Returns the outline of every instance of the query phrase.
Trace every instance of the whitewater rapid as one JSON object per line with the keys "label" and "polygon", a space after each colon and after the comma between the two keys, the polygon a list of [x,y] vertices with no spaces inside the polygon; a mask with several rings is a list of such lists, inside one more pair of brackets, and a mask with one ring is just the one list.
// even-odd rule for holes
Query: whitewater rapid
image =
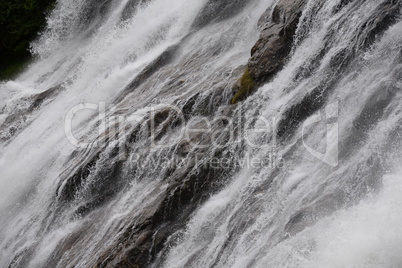
{"label": "whitewater rapid", "polygon": [[[240,77],[261,30],[257,26],[261,15],[280,1],[256,0],[238,4],[238,11],[226,16],[204,10],[212,1],[159,0],[147,1],[114,0],[102,2],[69,0],[58,2],[48,19],[48,26],[31,47],[37,59],[14,80],[0,83],[0,267],[135,267],[129,252],[139,241],[150,239],[150,249],[139,247],[140,255],[147,250],[146,267],[400,267],[402,242],[401,124],[402,54],[402,22],[400,18],[365,47],[365,24],[386,3],[394,1],[350,1],[338,11],[341,1],[306,1],[288,61],[281,71],[242,103],[229,106],[233,86]],[[224,116],[251,120],[253,126],[263,126],[268,118],[274,133],[250,133],[252,139],[269,146],[248,146],[244,139],[219,149],[206,145],[200,163],[218,155],[244,160],[248,156],[259,159],[274,158],[282,165],[243,166],[215,173],[204,171],[199,163],[193,163],[192,149],[183,153],[174,119],[161,132],[161,142],[174,144],[167,148],[156,148],[150,145],[148,133],[136,130],[150,120],[152,108],[162,111],[172,106],[192,110],[186,115],[188,122],[204,116],[212,120]],[[182,186],[194,176],[206,173],[214,183],[194,204],[178,209],[173,200],[171,206],[189,217],[166,214],[157,219],[163,223],[143,234],[147,221],[159,213],[160,199],[169,200],[170,188]],[[275,129],[281,127],[291,108],[305,102],[308,95],[323,106],[282,137],[276,137]],[[171,172],[170,167],[139,167],[140,160],[154,157],[172,159],[178,157],[192,163],[190,171],[181,177],[180,164]],[[85,104],[86,109],[74,114],[71,129],[75,139],[88,145],[78,149],[66,135],[66,117],[70,110]],[[113,152],[117,143],[134,136],[135,145],[122,160]],[[122,136],[111,146],[100,147],[114,127]],[[37,95],[53,88],[52,94],[42,103],[30,109]],[[120,124],[111,121],[104,125],[98,113],[104,108],[106,118],[121,119]],[[160,233],[167,237],[153,246]],[[211,128],[223,128],[224,124],[217,122]],[[201,179],[194,184],[202,190],[203,183]],[[322,157],[329,148],[334,154]]]}

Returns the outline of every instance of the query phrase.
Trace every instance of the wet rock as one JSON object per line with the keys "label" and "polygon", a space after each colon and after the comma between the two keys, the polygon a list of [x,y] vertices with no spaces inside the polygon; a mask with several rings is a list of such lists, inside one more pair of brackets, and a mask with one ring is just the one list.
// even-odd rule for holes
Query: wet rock
{"label": "wet rock", "polygon": [[356,49],[366,49],[370,47],[370,45],[374,43],[374,41],[392,25],[396,22],[398,17],[400,14],[400,10],[402,6],[402,1],[388,0],[380,5],[375,14],[360,26],[360,33],[357,37],[356,44],[357,42]]}
{"label": "wet rock", "polygon": [[193,27],[200,28],[205,26],[210,23],[215,22],[221,21],[236,15],[251,1],[249,0],[209,0],[205,6],[197,16],[193,24]]}
{"label": "wet rock", "polygon": [[83,182],[87,179],[91,172],[94,168],[100,157],[100,152],[97,152],[88,158],[86,162],[84,162],[80,168],[76,170],[72,176],[67,178],[58,188],[56,192],[57,197],[64,201],[72,201],[77,193],[81,189]]}
{"label": "wet rock", "polygon": [[[302,0],[291,1],[289,0],[282,0],[271,10],[270,8],[265,11],[259,20],[258,25],[261,30],[260,36],[258,40],[251,50],[251,57],[248,62],[248,66],[242,77],[233,87],[235,93],[231,103],[234,104],[244,99],[254,92],[256,88],[268,81],[282,69],[285,65],[292,48],[295,33],[306,1]],[[244,77],[249,77],[247,86],[242,86],[241,84]]]}
{"label": "wet rock", "polygon": [[285,63],[286,57],[290,51],[291,47],[291,43],[284,37],[283,33],[283,25],[275,24],[271,24],[263,31],[260,38],[254,46],[251,51],[252,56],[250,59],[248,64],[250,73],[253,79],[261,83],[267,81],[283,67]]}
{"label": "wet rock", "polygon": [[30,112],[34,110],[39,108],[44,102],[45,100],[49,100],[53,97],[54,97],[62,90],[62,86],[59,85],[48,89],[49,90],[45,90],[45,91],[35,95],[32,97],[33,101],[31,105],[28,110],[28,112]]}
{"label": "wet rock", "polygon": [[120,95],[115,101],[115,103],[118,103],[124,99],[127,95],[146,81],[150,77],[157,72],[163,67],[171,62],[180,46],[178,45],[173,45],[165,50],[161,55],[142,70],[130,84]]}
{"label": "wet rock", "polygon": [[[97,262],[98,267],[147,267],[165,248],[169,238],[177,232],[183,229],[194,211],[198,208],[200,204],[206,201],[210,195],[218,191],[224,186],[225,180],[230,177],[235,168],[216,167],[209,164],[209,160],[214,157],[229,158],[234,156],[226,154],[223,148],[201,148],[193,147],[188,143],[184,141],[178,143],[179,150],[177,153],[184,157],[185,164],[181,166],[176,166],[170,171],[163,182],[150,194],[156,196],[155,200],[143,210],[141,214],[131,226],[127,226],[123,234],[119,238],[118,245],[113,245]],[[193,144],[210,144],[210,136],[197,133],[190,137]],[[221,122],[216,122],[212,127],[212,131],[221,130]],[[166,121],[166,115],[160,114],[160,122]],[[119,246],[125,250],[118,250]],[[227,114],[232,109],[227,109]]]}
{"label": "wet rock", "polygon": [[246,69],[243,75],[237,82],[233,87],[233,89],[235,92],[234,96],[231,101],[231,104],[236,104],[236,103],[245,99],[253,92],[256,86],[255,82],[251,76],[249,71],[250,70]]}
{"label": "wet rock", "polygon": [[[343,191],[339,191],[333,193],[324,195],[311,202],[312,203],[298,211],[290,217],[284,229],[288,235],[293,236],[316,223],[317,219],[325,217],[331,215],[335,211],[343,207],[347,196]],[[309,201],[303,200],[307,203]]]}
{"label": "wet rock", "polygon": [[38,110],[45,102],[49,103],[53,101],[57,95],[62,91],[63,87],[60,85],[48,89],[40,93],[22,99],[20,103],[26,103],[26,105],[22,105],[22,109],[16,109],[12,114],[8,115],[2,124],[0,124],[0,141],[6,141],[16,135],[25,127],[30,124],[32,119],[31,117],[37,109]]}
{"label": "wet rock", "polygon": [[274,76],[278,71],[282,69],[285,64],[291,50],[293,42],[293,37],[296,31],[299,20],[306,1],[302,0],[293,1],[285,0],[281,0],[273,9],[271,17],[269,21],[263,22],[269,17],[267,12],[263,14],[259,22],[261,28],[263,28],[259,39],[251,50],[251,57],[248,64],[248,68],[253,79],[258,83],[264,83]]}
{"label": "wet rock", "polygon": [[[390,0],[385,3],[380,5],[381,8],[376,10],[375,14],[360,26],[359,33],[356,37],[353,43],[355,49],[348,47],[342,49],[338,52],[330,59],[328,71],[323,75],[330,78],[309,92],[299,101],[293,104],[285,112],[279,123],[277,130],[278,137],[285,139],[293,135],[295,130],[299,127],[301,123],[320,109],[325,105],[327,97],[334,87],[347,71],[359,51],[364,51],[374,41],[377,36],[381,34],[394,23],[401,7],[402,3]],[[382,111],[392,98],[392,94],[382,94],[382,101],[375,104],[370,100],[370,107],[374,107],[374,111]],[[371,111],[367,108],[363,114],[370,114],[369,120],[377,120],[376,112]],[[363,133],[355,134],[354,132],[353,137],[364,137]],[[354,138],[350,138],[349,145],[355,144]],[[367,121],[363,117],[358,119],[359,122]],[[363,122],[357,125],[365,125]],[[360,131],[357,127],[355,130],[358,132]],[[324,50],[322,57],[326,52]]]}
{"label": "wet rock", "polygon": [[147,4],[149,0],[136,0],[132,1],[129,1],[122,12],[121,19],[124,21],[129,19],[133,16],[140,5]]}
{"label": "wet rock", "polygon": [[368,134],[371,128],[375,126],[379,122],[386,112],[387,107],[391,104],[400,89],[391,82],[388,81],[381,84],[372,94],[368,99],[362,110],[357,118],[353,122],[351,127],[350,132],[344,142],[345,144],[342,148],[340,154],[342,158],[350,156],[359,147],[363,145],[368,137]]}
{"label": "wet rock", "polygon": [[326,94],[328,87],[317,87],[308,94],[299,102],[291,106],[284,114],[278,125],[277,132],[277,136],[280,138],[287,138],[291,136],[296,128],[305,120],[310,116],[323,107],[326,99]]}
{"label": "wet rock", "polygon": [[96,28],[100,26],[101,20],[97,19],[102,16],[106,16],[107,13],[111,7],[111,0],[90,0],[85,2],[87,3],[81,11],[80,9],[81,14],[79,17],[80,21],[76,25],[80,28],[76,30],[84,32],[88,34],[92,33]]}
{"label": "wet rock", "polygon": [[[80,167],[72,172],[62,174],[55,196],[58,201],[59,206],[57,209],[61,211],[71,206],[74,206],[74,215],[80,217],[84,216],[107,203],[127,185],[128,179],[122,174],[123,164],[126,159],[120,157],[120,149],[117,144],[116,148],[109,148],[108,146],[95,148],[97,149],[87,155],[83,158],[83,154],[76,154],[71,157],[70,161],[82,161]],[[108,139],[108,137],[103,138]]]}

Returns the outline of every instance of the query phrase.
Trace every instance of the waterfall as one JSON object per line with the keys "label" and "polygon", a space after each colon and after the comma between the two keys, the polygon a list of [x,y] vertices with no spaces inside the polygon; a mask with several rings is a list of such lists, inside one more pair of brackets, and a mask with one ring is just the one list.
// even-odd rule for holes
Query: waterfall
{"label": "waterfall", "polygon": [[[294,0],[250,0],[246,1],[184,0],[67,0],[58,1],[47,19],[47,26],[30,47],[36,59],[16,78],[0,84],[0,267],[345,267],[402,267],[402,183],[401,156],[402,98],[402,3],[396,0]],[[253,84],[239,102],[232,100],[250,70]]]}

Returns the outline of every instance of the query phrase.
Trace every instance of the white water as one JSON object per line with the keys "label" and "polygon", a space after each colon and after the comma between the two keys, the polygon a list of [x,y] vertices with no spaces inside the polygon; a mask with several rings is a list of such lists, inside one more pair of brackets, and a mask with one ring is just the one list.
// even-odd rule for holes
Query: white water
{"label": "white water", "polygon": [[[72,174],[96,148],[80,149],[77,157],[70,158],[76,149],[65,136],[64,119],[69,110],[80,103],[107,103],[108,113],[144,119],[154,98],[162,100],[160,107],[187,99],[199,92],[207,99],[216,93],[227,98],[236,79],[235,69],[247,63],[250,49],[258,38],[257,21],[264,10],[276,3],[270,0],[251,1],[237,16],[194,30],[190,25],[208,1],[156,0],[139,6],[127,21],[121,19],[128,0],[113,0],[102,14],[83,27],[82,22],[86,1],[59,1],[48,21],[48,28],[32,48],[39,58],[17,79],[0,84],[0,121],[31,104],[30,96],[62,84],[62,90],[53,100],[27,115],[26,123],[15,121],[22,129],[15,135],[8,135],[8,128],[0,128],[1,136],[9,137],[0,143],[0,267],[8,267],[14,259],[14,267],[93,267],[101,256],[118,241],[125,227],[136,221],[146,207],[158,198],[158,189],[164,189],[163,171],[155,170],[132,174],[127,162],[121,167],[128,183],[111,201],[83,218],[75,213],[86,197],[80,196],[60,210],[56,193],[66,174]],[[223,190],[214,195],[195,211],[174,245],[166,247],[153,266],[176,267],[401,267],[402,187],[400,165],[400,147],[402,68],[402,21],[389,28],[367,51],[358,51],[346,73],[338,74],[340,79],[328,96],[327,104],[336,103],[340,106],[338,118],[340,155],[338,166],[334,168],[314,158],[303,145],[300,126],[289,140],[278,141],[277,148],[284,156],[286,166],[280,169],[244,167],[229,180]],[[330,59],[341,50],[355,46],[358,25],[369,18],[383,1],[354,2],[334,15],[333,8],[341,1],[328,1],[318,12],[314,11],[315,1],[310,0],[301,18],[314,18],[307,31],[297,31],[297,44],[287,65],[274,79],[235,109],[245,111],[246,118],[256,114],[269,118],[281,116],[316,86],[331,79]],[[164,51],[175,43],[181,46],[172,61],[115,105],[111,105],[141,71]],[[92,143],[98,136],[96,111],[87,111],[74,117],[74,135]],[[378,119],[372,118],[358,130],[354,127],[364,109],[387,97],[393,94]],[[313,148],[326,149],[325,128],[322,123],[306,129],[304,142]],[[323,48],[326,34],[335,28],[336,33],[317,69],[298,79],[294,78],[301,67],[308,66]],[[88,189],[109,163],[106,152],[88,180]],[[265,149],[245,149],[251,156],[264,157],[271,152]],[[73,235],[79,236],[67,247],[57,247]],[[168,85],[179,80],[185,82],[173,89]],[[303,216],[288,224],[301,211]],[[254,138],[262,140],[271,138],[258,135]],[[234,145],[225,150],[240,150]]]}

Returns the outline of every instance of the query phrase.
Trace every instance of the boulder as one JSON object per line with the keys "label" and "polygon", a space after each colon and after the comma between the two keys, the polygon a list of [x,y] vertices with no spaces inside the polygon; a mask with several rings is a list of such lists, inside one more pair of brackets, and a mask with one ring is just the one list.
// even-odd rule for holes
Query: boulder
{"label": "boulder", "polygon": [[251,51],[251,57],[248,63],[248,69],[252,78],[258,83],[260,84],[265,82],[272,78],[276,73],[282,69],[285,64],[291,50],[295,34],[299,20],[306,2],[305,0],[298,0],[294,1],[288,0],[281,0],[274,8],[270,16],[271,10],[267,10],[262,16],[259,22],[259,25],[262,29],[260,37],[254,46]]}

